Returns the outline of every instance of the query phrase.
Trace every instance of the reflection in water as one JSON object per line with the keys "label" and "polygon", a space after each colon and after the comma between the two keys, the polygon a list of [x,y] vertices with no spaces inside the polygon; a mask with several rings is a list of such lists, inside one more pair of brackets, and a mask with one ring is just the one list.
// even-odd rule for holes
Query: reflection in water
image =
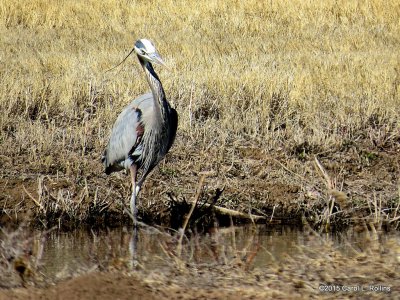
{"label": "reflection in water", "polygon": [[[62,233],[54,231],[49,233],[44,246],[41,270],[46,277],[64,277],[69,274],[75,274],[81,270],[87,270],[91,268],[118,268],[122,266],[139,266],[148,270],[158,270],[168,266],[172,256],[176,255],[178,235],[171,235],[149,227],[137,229],[135,241],[132,228],[119,228],[106,231],[91,231],[79,230],[67,233]],[[306,245],[311,233],[290,227],[273,227],[259,226],[255,228],[250,226],[215,229],[204,235],[194,235],[184,240],[182,257],[186,263],[208,264],[217,262],[229,264],[239,259],[256,267],[262,267],[289,256],[295,257],[301,246]],[[333,243],[344,252],[350,252],[362,248],[361,237],[352,232],[348,234],[352,238],[346,238],[346,244],[336,235],[326,235],[320,241]],[[353,241],[351,246],[349,240]]]}
{"label": "reflection in water", "polygon": [[[170,255],[176,255],[178,235],[170,235],[160,231],[147,228],[138,229],[135,236],[132,228],[118,228],[105,231],[90,231],[80,230],[64,233],[53,231],[48,234],[44,247],[43,256],[41,260],[43,273],[48,276],[62,277],[93,266],[101,267],[115,263],[116,265],[133,259],[130,263],[141,265],[147,269],[158,269],[167,265]],[[249,226],[218,229],[206,235],[194,235],[189,239],[184,240],[183,250],[182,254],[186,261],[197,263],[229,262],[229,260],[244,256],[248,253],[257,252],[254,258],[254,265],[259,266],[265,265],[273,259],[279,259],[286,254],[293,254],[297,245],[302,243],[302,235],[300,231],[286,227],[272,230],[257,228],[257,230]]]}

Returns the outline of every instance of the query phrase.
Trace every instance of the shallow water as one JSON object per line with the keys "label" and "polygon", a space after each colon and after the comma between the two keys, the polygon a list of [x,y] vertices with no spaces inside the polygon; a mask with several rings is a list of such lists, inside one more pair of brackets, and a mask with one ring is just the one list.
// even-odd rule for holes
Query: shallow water
{"label": "shallow water", "polygon": [[[64,233],[52,231],[42,237],[43,252],[40,261],[42,274],[49,278],[59,278],[92,268],[106,268],[113,267],[117,268],[124,264],[132,262],[132,256],[141,268],[148,270],[159,270],[171,263],[171,257],[178,257],[178,233],[172,234],[149,228],[139,229],[137,233],[136,246],[132,246],[133,240],[133,230],[128,228],[120,228],[103,231],[94,231],[80,230]],[[184,263],[193,264],[231,263],[239,259],[256,267],[260,268],[275,261],[281,260],[288,256],[295,257],[313,234],[312,232],[299,230],[298,228],[288,227],[243,226],[239,227],[216,229],[207,234],[200,235],[192,234],[190,238],[183,238],[181,256]],[[321,236],[321,242],[331,243],[340,250],[350,255],[354,251],[362,249],[364,237],[351,230],[345,233],[337,234],[325,234]]]}

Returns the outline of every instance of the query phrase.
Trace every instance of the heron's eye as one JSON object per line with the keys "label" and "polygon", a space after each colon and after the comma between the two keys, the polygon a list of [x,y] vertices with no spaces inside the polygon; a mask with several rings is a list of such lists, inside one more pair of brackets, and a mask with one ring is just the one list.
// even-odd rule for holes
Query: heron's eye
{"label": "heron's eye", "polygon": [[145,55],[146,55],[146,54],[145,50],[140,50],[143,52],[140,54]]}

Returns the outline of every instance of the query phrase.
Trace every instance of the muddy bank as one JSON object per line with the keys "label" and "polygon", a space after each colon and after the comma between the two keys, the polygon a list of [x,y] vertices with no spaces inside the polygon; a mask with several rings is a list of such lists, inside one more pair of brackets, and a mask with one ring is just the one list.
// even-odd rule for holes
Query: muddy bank
{"label": "muddy bank", "polygon": [[220,288],[212,287],[208,288],[194,287],[179,287],[174,284],[168,286],[166,282],[162,285],[153,284],[153,286],[138,279],[133,276],[125,275],[114,272],[112,273],[99,273],[89,274],[73,279],[62,282],[54,286],[44,289],[30,287],[4,291],[0,290],[0,299],[10,299],[21,300],[30,299],[34,300],[39,299],[44,300],[61,299],[70,300],[90,299],[107,300],[118,299],[122,300],[135,299],[167,299],[262,299],[269,296],[279,295],[279,292],[268,292],[259,287],[253,288],[231,290],[222,287]]}
{"label": "muddy bank", "polygon": [[[317,163],[314,154],[303,151],[301,156],[266,152],[261,149],[241,149],[238,154],[241,165],[222,161],[220,168],[208,172],[198,200],[198,204],[191,218],[191,225],[203,228],[214,226],[216,222],[222,225],[238,224],[254,221],[254,219],[222,213],[212,207],[218,206],[232,211],[261,217],[258,223],[285,224],[301,224],[306,221],[317,226],[342,227],[362,220],[395,224],[399,196],[397,186],[399,178],[400,153],[396,147],[382,149],[365,145],[346,147],[339,152],[319,154]],[[131,219],[125,211],[129,200],[130,189],[128,176],[122,173],[107,176],[103,174],[99,161],[91,161],[86,174],[36,173],[26,169],[24,173],[11,171],[18,166],[18,159],[13,166],[9,161],[3,161],[0,182],[0,225],[25,222],[45,229],[55,225],[66,230],[85,225],[91,227],[130,225]],[[191,169],[185,166],[191,160],[182,154],[178,156],[172,155],[152,173],[146,182],[140,195],[139,216],[145,223],[177,228],[181,226],[194,200],[200,177],[207,165]],[[168,168],[177,165],[174,170]]]}
{"label": "muddy bank", "polygon": [[31,287],[0,291],[0,299],[33,299],[72,299],[147,299],[156,299],[156,297],[147,286],[135,278],[116,273],[95,273],[85,275],[59,283],[59,284],[43,289]]}

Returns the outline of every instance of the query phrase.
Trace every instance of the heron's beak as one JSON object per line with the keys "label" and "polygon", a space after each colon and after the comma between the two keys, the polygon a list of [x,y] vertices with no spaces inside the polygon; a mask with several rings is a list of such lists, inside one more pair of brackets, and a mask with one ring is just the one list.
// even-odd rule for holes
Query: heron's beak
{"label": "heron's beak", "polygon": [[161,65],[166,67],[166,65],[162,58],[161,57],[157,52],[155,52],[153,53],[148,55],[151,60],[152,63],[153,61],[153,63]]}
{"label": "heron's beak", "polygon": [[110,69],[109,69],[104,73],[106,73],[116,68],[122,64],[122,62],[123,64],[125,60],[133,53],[135,48],[132,48],[132,49],[129,53],[119,64],[115,66]]}

